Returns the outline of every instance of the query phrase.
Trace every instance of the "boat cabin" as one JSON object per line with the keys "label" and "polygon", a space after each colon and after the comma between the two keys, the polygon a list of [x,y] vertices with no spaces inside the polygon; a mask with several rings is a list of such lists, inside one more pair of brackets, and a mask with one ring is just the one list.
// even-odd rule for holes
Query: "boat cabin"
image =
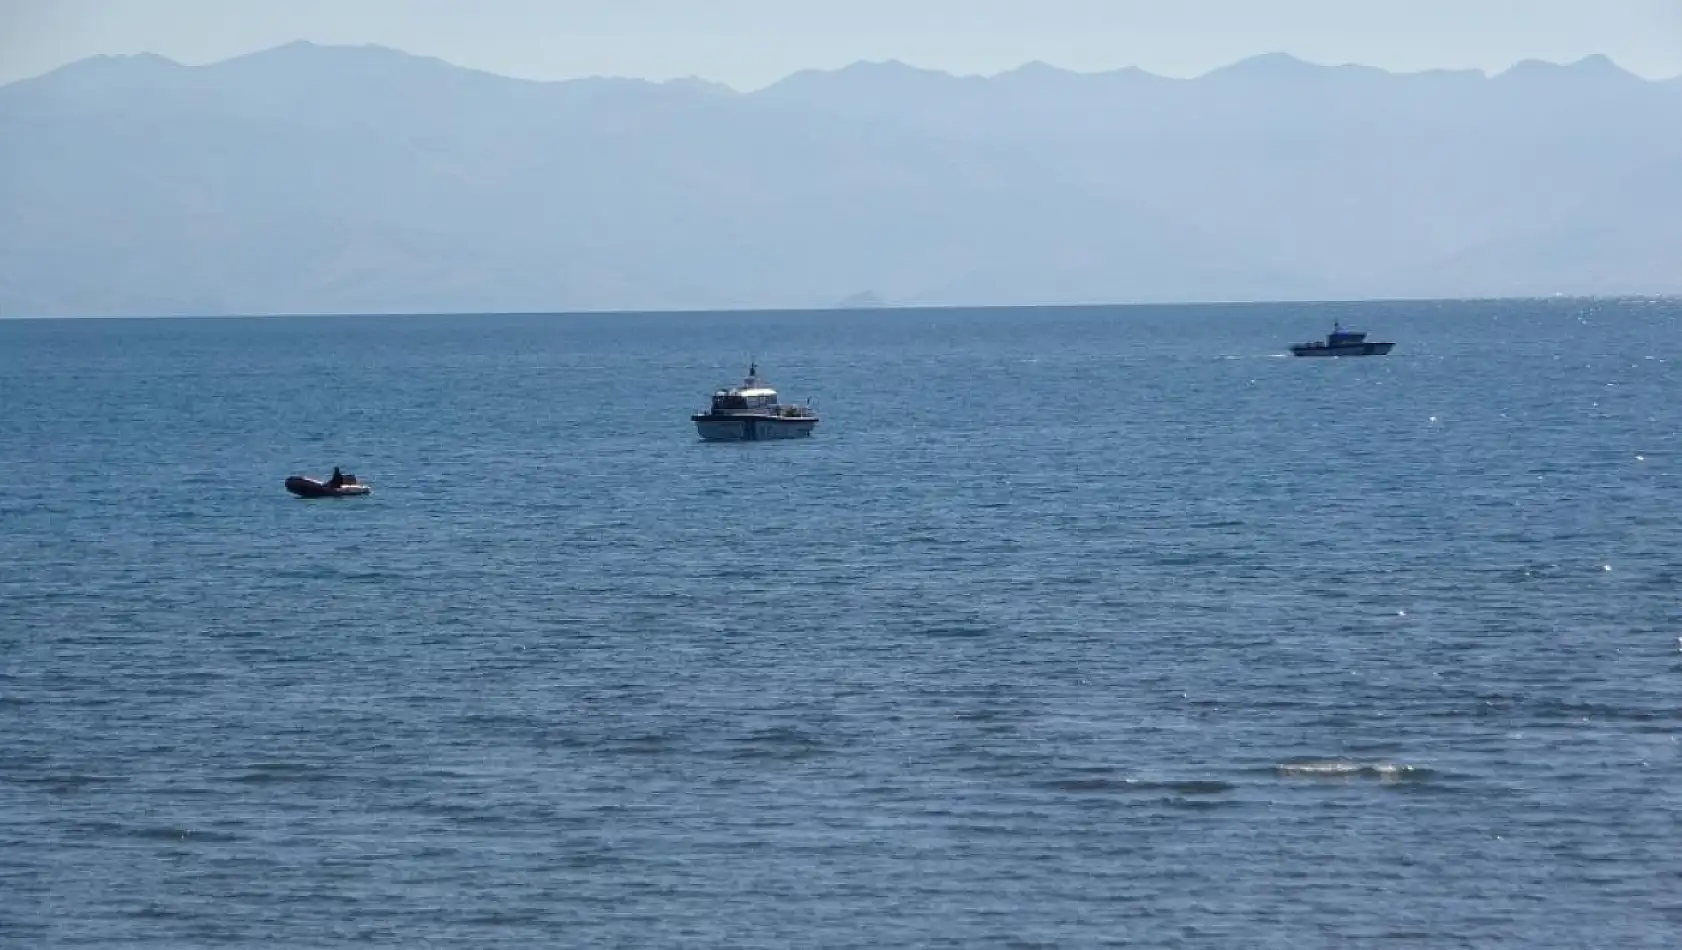
{"label": "boat cabin", "polygon": [[711,413],[716,414],[759,413],[775,413],[778,406],[778,396],[774,390],[763,388],[744,389],[721,390],[713,394],[711,404]]}
{"label": "boat cabin", "polygon": [[718,390],[712,396],[710,412],[715,415],[722,414],[756,413],[777,414],[779,406],[778,394],[774,389],[764,386],[757,376],[757,365],[753,364],[740,387]]}
{"label": "boat cabin", "polygon": [[1327,335],[1326,345],[1330,346],[1351,345],[1359,344],[1365,341],[1367,333],[1363,331],[1342,330],[1340,323],[1334,322],[1334,329]]}

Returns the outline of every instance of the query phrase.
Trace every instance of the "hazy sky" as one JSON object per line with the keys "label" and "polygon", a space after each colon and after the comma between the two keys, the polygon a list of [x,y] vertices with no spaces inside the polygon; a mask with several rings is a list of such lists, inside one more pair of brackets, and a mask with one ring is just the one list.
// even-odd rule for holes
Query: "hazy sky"
{"label": "hazy sky", "polygon": [[0,0],[0,83],[39,73],[99,53],[155,52],[194,65],[301,39],[338,44],[377,43],[490,71],[535,79],[617,74],[657,79],[694,74],[745,89],[762,86],[800,68],[835,68],[860,59],[896,59],[953,72],[992,74],[1036,59],[1083,72],[1135,65],[1166,75],[1194,75],[1249,55],[1280,50],[1322,63],[1356,62],[1397,70],[1463,66],[1498,71],[1525,57],[1567,62],[1601,52],[1633,71],[1653,78],[1682,74],[1682,0],[589,0]]}

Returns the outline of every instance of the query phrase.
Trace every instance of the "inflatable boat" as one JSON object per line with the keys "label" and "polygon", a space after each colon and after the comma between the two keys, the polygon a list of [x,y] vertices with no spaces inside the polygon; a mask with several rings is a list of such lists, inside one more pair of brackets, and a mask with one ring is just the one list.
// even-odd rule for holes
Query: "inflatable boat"
{"label": "inflatable boat", "polygon": [[369,486],[358,482],[354,476],[344,476],[341,484],[335,485],[328,481],[320,481],[304,476],[294,475],[285,479],[285,486],[288,491],[300,497],[310,498],[355,496],[368,494],[370,490]]}

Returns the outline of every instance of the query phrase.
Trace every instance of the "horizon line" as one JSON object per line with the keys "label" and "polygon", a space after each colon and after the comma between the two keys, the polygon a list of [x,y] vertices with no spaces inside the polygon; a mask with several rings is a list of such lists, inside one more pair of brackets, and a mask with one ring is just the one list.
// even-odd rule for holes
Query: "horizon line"
{"label": "horizon line", "polygon": [[1404,304],[1613,301],[1682,301],[1682,293],[1629,293],[1602,294],[1582,293],[1454,296],[1248,299],[1244,300],[1160,301],[1024,304],[886,304],[866,307],[826,306],[785,307],[753,306],[730,308],[633,308],[554,310],[273,312],[207,313],[16,315],[0,314],[0,322],[171,320],[334,319],[437,317],[493,317],[516,316],[550,317],[639,316],[702,316],[736,314],[778,314],[879,313],[884,311],[917,312],[964,310],[1001,311],[1023,310],[1052,311],[1107,309],[1127,310],[1149,308],[1194,309],[1216,307],[1243,307]]}
{"label": "horizon line", "polygon": [[511,81],[546,85],[596,81],[623,81],[662,85],[700,82],[741,95],[750,95],[769,90],[795,77],[811,74],[835,74],[862,67],[897,68],[953,79],[989,81],[1035,69],[1086,78],[1130,74],[1166,82],[1198,82],[1252,63],[1269,62],[1329,72],[1356,70],[1396,77],[1415,77],[1447,74],[1474,75],[1490,81],[1523,69],[1573,70],[1603,63],[1633,79],[1652,85],[1682,81],[1682,73],[1668,76],[1644,75],[1622,65],[1606,53],[1589,53],[1567,63],[1528,56],[1496,71],[1477,67],[1435,67],[1411,70],[1395,70],[1353,62],[1332,63],[1318,62],[1281,50],[1254,53],[1193,75],[1176,75],[1154,72],[1133,64],[1092,71],[1082,71],[1059,66],[1040,58],[992,72],[956,72],[937,67],[920,66],[901,57],[861,58],[836,67],[804,67],[760,86],[742,87],[696,74],[660,78],[602,73],[543,79],[495,71],[380,43],[323,43],[305,39],[297,39],[218,59],[191,64],[151,51],[94,54],[67,61],[38,74],[0,82],[0,88],[41,79],[95,61],[134,59],[158,60],[181,69],[206,70],[291,49],[386,52]]}

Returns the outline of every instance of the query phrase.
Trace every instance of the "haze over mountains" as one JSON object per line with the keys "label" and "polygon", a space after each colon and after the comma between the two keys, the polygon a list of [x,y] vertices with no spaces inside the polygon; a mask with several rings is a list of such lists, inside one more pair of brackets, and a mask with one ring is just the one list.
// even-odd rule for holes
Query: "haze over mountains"
{"label": "haze over mountains", "polygon": [[1400,74],[1262,55],[1194,79],[1167,79],[1131,69],[1079,75],[1036,63],[993,77],[956,77],[888,61],[800,74],[747,93],[704,82],[597,79],[544,83],[504,78],[378,47],[321,47],[302,42],[208,66],[187,67],[150,55],[93,58],[0,91],[0,315],[500,311],[831,306],[845,299],[956,305],[1682,292],[1682,80],[1646,81],[1597,56],[1564,66],[1529,61],[1493,77],[1474,70]]}

